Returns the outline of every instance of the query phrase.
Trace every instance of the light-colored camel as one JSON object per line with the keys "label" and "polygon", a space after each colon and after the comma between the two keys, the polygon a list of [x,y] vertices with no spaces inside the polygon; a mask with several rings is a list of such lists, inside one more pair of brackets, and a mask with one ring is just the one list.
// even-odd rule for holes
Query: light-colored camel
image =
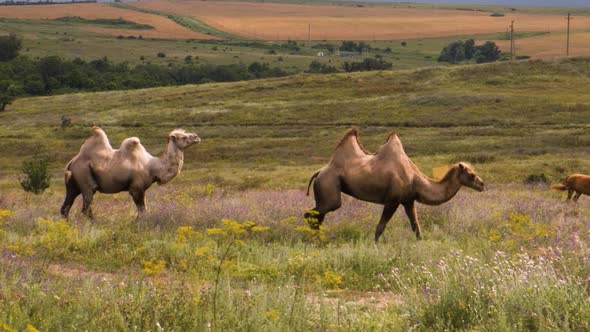
{"label": "light-colored camel", "polygon": [[484,191],[484,183],[467,164],[461,162],[453,166],[439,182],[424,175],[405,153],[401,141],[395,133],[390,134],[386,142],[373,154],[365,151],[358,141],[357,129],[350,129],[336,148],[329,163],[311,177],[307,190],[308,195],[311,183],[315,179],[313,187],[316,205],[311,211],[305,214],[305,218],[318,218],[317,228],[322,223],[326,213],[338,209],[341,205],[341,192],[361,200],[384,205],[384,209],[375,234],[376,243],[399,205],[403,205],[417,238],[421,239],[421,231],[416,212],[415,202],[431,205],[438,205],[448,201],[455,196],[463,185],[479,191]]}
{"label": "light-colored camel", "polygon": [[564,179],[561,183],[554,185],[550,188],[564,191],[567,190],[568,194],[566,201],[567,202],[571,199],[574,192],[575,192],[575,196],[573,197],[573,201],[576,202],[582,194],[590,195],[590,176],[581,174],[571,174]]}
{"label": "light-colored camel", "polygon": [[111,194],[126,191],[131,195],[140,214],[145,211],[145,192],[153,183],[164,184],[170,181],[179,174],[183,165],[184,150],[192,144],[200,142],[200,138],[195,133],[187,133],[183,130],[177,129],[169,134],[166,149],[161,157],[154,157],[147,152],[137,137],[128,138],[123,141],[119,149],[113,149],[110,144],[105,132],[100,127],[92,127],[92,136],[84,142],[78,154],[66,165],[65,172],[66,197],[61,208],[61,214],[66,218],[75,199],[82,193],[83,199],[83,205],[82,212],[92,218],[91,202],[94,194],[98,192]]}

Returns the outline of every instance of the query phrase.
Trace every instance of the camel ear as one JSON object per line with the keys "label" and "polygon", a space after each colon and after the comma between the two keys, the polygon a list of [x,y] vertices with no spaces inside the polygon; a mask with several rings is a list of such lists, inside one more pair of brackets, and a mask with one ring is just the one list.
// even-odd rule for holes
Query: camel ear
{"label": "camel ear", "polygon": [[460,170],[463,171],[465,170],[465,166],[462,162],[458,164]]}

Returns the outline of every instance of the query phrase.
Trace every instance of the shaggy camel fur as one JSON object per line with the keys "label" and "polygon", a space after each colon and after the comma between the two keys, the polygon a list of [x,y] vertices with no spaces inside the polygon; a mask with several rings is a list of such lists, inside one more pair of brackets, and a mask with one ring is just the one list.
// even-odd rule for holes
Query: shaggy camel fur
{"label": "shaggy camel fur", "polygon": [[358,134],[356,129],[350,129],[336,148],[330,162],[311,177],[307,190],[308,195],[311,183],[315,179],[313,187],[316,205],[311,211],[305,214],[305,218],[317,218],[318,224],[314,227],[319,227],[323,221],[326,213],[336,210],[341,206],[341,192],[361,200],[384,205],[384,209],[375,234],[376,243],[399,205],[403,205],[417,238],[421,239],[421,229],[417,218],[415,202],[431,205],[439,205],[453,198],[463,185],[479,191],[484,191],[484,183],[481,178],[476,175],[470,166],[462,162],[454,165],[440,181],[436,181],[422,174],[415,164],[411,161],[404,151],[401,141],[395,133],[390,134],[386,142],[373,154],[366,152],[358,141]]}
{"label": "shaggy camel fur", "polygon": [[192,144],[200,142],[200,138],[195,133],[185,133],[184,130],[176,129],[169,134],[166,149],[160,158],[154,157],[147,152],[137,137],[128,138],[123,141],[119,149],[113,149],[110,144],[105,132],[100,127],[92,127],[92,136],[83,143],[79,153],[67,165],[65,169],[65,182],[67,193],[60,213],[66,218],[75,199],[82,193],[83,199],[83,205],[82,212],[92,218],[91,202],[94,194],[98,192],[111,194],[126,191],[131,195],[141,215],[145,210],[145,192],[153,183],[164,184],[170,181],[180,173],[183,163],[184,155],[183,151]]}
{"label": "shaggy camel fur", "polygon": [[550,188],[564,191],[567,190],[568,194],[566,201],[567,202],[571,199],[574,192],[576,193],[572,201],[576,202],[582,194],[590,195],[590,176],[581,174],[573,174],[568,176],[560,183],[553,186]]}

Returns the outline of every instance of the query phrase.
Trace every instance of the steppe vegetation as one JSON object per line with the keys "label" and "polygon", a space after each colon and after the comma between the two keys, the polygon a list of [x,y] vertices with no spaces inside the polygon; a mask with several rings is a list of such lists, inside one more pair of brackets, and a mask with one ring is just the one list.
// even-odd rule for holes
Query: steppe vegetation
{"label": "steppe vegetation", "polygon": [[[548,62],[538,60],[413,70],[295,76],[244,82],[77,94],[17,99],[0,116],[0,210],[0,267],[0,325],[4,329],[73,330],[289,330],[293,331],[452,330],[590,330],[588,197],[582,197],[577,205],[563,203],[563,192],[552,192],[546,182],[557,182],[571,172],[590,173],[588,160],[590,100],[586,90],[590,80],[590,58],[574,58]],[[460,160],[470,162],[489,188],[481,194],[463,190],[451,202],[439,207],[418,206],[424,239],[417,242],[403,213],[397,212],[377,247],[371,238],[381,210],[378,206],[349,199],[315,232],[301,216],[314,203],[303,191],[313,170],[326,163],[342,134],[351,126],[359,127],[364,147],[373,151],[390,131],[397,131],[409,156],[424,171]],[[106,129],[115,147],[125,137],[138,136],[151,154],[161,153],[162,139],[172,128],[181,127],[199,134],[203,142],[187,151],[183,173],[166,187],[154,187],[148,194],[148,214],[136,221],[132,200],[125,194],[97,196],[95,222],[75,212],[68,221],[60,220],[58,210],[63,198],[63,166],[78,150],[92,124]],[[19,188],[20,164],[35,152],[48,155],[52,177],[50,188],[40,195],[26,194]]]}

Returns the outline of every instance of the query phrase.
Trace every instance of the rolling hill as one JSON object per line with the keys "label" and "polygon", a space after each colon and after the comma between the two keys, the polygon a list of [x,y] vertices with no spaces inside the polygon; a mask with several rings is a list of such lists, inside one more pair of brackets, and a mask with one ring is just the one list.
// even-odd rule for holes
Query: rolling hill
{"label": "rolling hill", "polygon": [[[590,121],[590,97],[586,92],[590,79],[590,58],[571,58],[547,62],[538,60],[455,67],[434,67],[414,70],[325,75],[300,75],[283,78],[234,83],[193,85],[139,90],[73,94],[19,99],[0,115],[0,164],[5,175],[2,180],[13,179],[20,170],[20,162],[36,151],[49,152],[56,176],[60,179],[61,167],[76,153],[92,125],[102,125],[116,146],[124,137],[139,136],[151,152],[160,152],[167,133],[177,127],[195,130],[204,141],[187,154],[188,176],[183,178],[236,185],[250,176],[263,178],[256,186],[271,187],[296,187],[304,185],[310,170],[328,160],[332,149],[346,129],[352,126],[360,127],[362,142],[374,150],[390,131],[397,131],[411,156],[425,169],[461,160],[473,162],[488,179],[499,182],[521,181],[531,174],[544,173],[551,178],[561,178],[566,172],[590,170],[587,161],[590,137],[587,126]],[[72,126],[60,128],[62,116],[71,119]]]}

